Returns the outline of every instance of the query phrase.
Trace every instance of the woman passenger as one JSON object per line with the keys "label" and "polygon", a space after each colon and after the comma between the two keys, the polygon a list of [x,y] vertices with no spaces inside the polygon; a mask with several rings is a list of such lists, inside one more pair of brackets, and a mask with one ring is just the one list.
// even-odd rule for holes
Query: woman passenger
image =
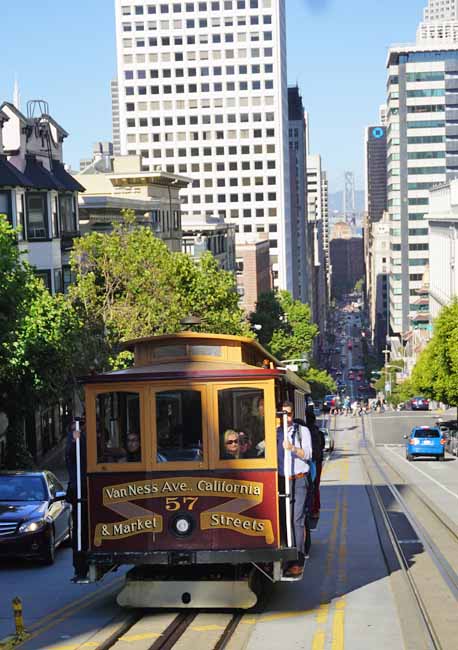
{"label": "woman passenger", "polygon": [[235,430],[229,429],[224,432],[223,437],[223,443],[224,447],[221,458],[224,459],[237,459],[240,457],[240,453],[239,434]]}

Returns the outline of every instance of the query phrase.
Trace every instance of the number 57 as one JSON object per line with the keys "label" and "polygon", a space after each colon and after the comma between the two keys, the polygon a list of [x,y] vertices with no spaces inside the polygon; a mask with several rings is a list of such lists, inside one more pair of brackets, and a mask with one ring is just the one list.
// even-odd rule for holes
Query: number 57
{"label": "number 57", "polygon": [[181,499],[177,497],[167,497],[165,506],[166,510],[170,511],[174,511],[178,510],[183,507],[190,511],[193,510],[194,505],[198,501],[198,497],[182,497]]}

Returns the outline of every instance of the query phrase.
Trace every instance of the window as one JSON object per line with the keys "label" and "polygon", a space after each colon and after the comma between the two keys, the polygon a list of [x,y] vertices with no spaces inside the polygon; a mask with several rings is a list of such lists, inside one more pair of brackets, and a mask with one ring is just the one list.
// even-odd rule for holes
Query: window
{"label": "window", "polygon": [[219,420],[220,460],[232,460],[246,458],[265,458],[264,390],[255,388],[231,388],[218,391],[218,410]]}
{"label": "window", "polygon": [[11,195],[11,191],[0,191],[0,214],[5,214],[11,226],[12,224],[12,216]]}
{"label": "window", "polygon": [[46,239],[49,237],[47,211],[47,194],[43,192],[28,192],[26,195],[27,217],[27,240],[40,239]]}
{"label": "window", "polygon": [[97,462],[102,463],[141,462],[140,398],[139,392],[110,392],[98,394],[96,398]]}
{"label": "window", "polygon": [[73,194],[59,194],[60,232],[71,232],[73,233],[77,231],[77,225],[75,203]]}
{"label": "window", "polygon": [[190,461],[202,461],[203,455],[203,435],[201,395],[199,391],[193,390],[175,390],[156,393],[156,420],[157,442],[157,462]]}

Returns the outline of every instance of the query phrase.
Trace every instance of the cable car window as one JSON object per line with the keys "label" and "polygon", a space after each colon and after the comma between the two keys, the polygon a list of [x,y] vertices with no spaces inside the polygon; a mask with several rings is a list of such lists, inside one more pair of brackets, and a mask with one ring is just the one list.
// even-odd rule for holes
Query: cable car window
{"label": "cable car window", "polygon": [[264,393],[263,389],[239,388],[223,389],[218,392],[219,429],[220,441],[220,459],[225,460],[234,459],[265,458],[265,432],[264,409]]}
{"label": "cable car window", "polygon": [[97,458],[99,463],[141,462],[140,401],[140,393],[128,392],[111,392],[98,394],[96,401]]}
{"label": "cable car window", "polygon": [[201,392],[192,390],[175,390],[156,393],[156,420],[157,442],[157,462],[164,462],[201,461],[203,457],[203,438]]}

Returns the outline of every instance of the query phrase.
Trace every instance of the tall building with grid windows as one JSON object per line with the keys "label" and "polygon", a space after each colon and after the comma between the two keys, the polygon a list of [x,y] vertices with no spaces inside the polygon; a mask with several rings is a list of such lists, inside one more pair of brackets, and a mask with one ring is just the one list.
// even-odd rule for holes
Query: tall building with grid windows
{"label": "tall building with grid windows", "polygon": [[190,188],[183,191],[183,213],[188,215],[219,216],[234,224],[239,233],[268,233],[274,280],[277,287],[293,290],[293,274],[288,159],[288,118],[284,0],[226,0],[195,2],[163,0],[116,0],[117,66],[120,145],[121,154],[140,154],[145,171],[157,168],[191,177],[193,182]]}

